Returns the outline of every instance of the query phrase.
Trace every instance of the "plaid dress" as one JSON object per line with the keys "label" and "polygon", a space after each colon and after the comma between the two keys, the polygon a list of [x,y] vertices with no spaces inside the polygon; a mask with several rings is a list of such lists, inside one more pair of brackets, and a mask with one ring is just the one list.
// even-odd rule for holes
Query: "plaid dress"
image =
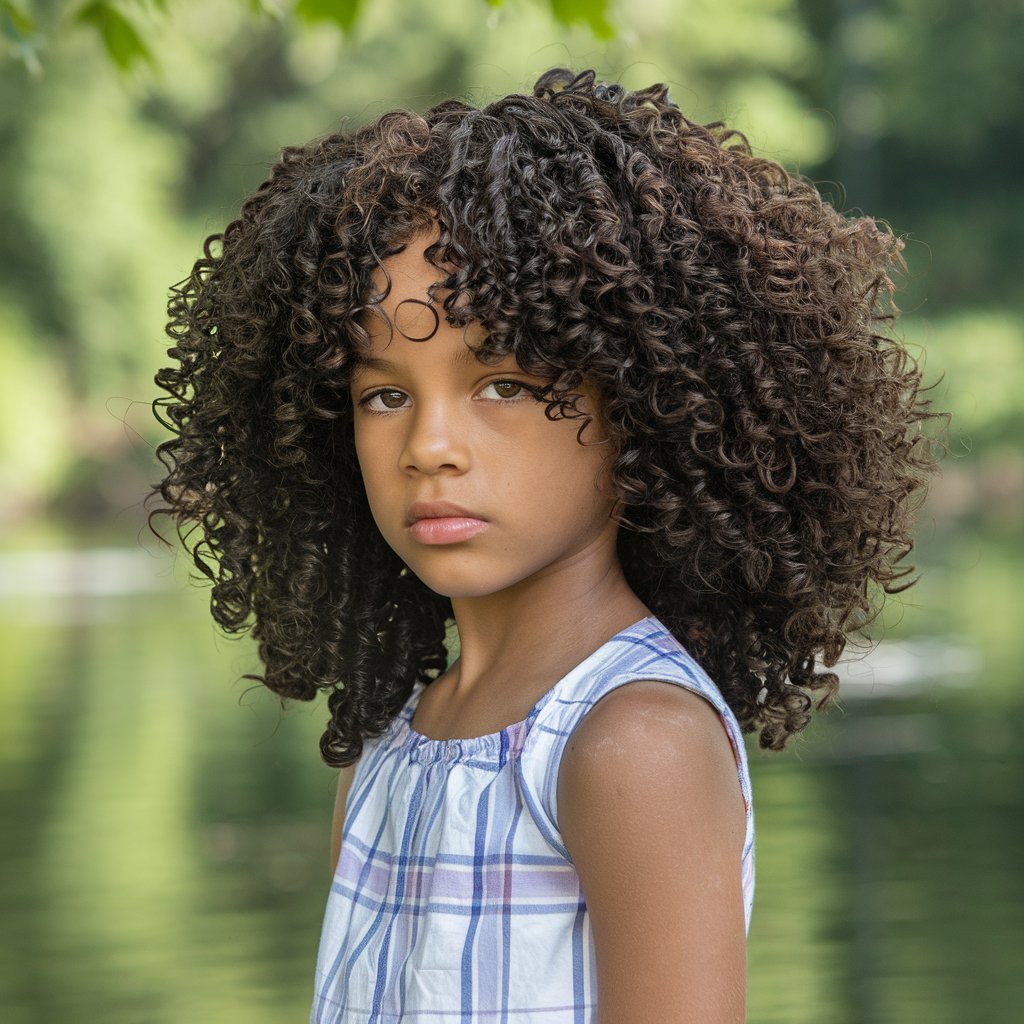
{"label": "plaid dress", "polygon": [[596,970],[589,916],[576,871],[557,827],[556,786],[560,755],[573,728],[598,699],[619,685],[644,678],[671,681],[703,695],[719,712],[733,746],[746,812],[746,840],[740,864],[747,931],[754,895],[754,822],[748,765],[740,727],[715,685],[656,617],[650,615],[615,635],[554,685],[520,722],[485,736],[435,740],[413,730],[410,723],[425,685],[419,682],[386,733],[366,742],[349,791],[340,858],[327,903],[316,969],[311,1024],[586,1024],[596,1019]]}

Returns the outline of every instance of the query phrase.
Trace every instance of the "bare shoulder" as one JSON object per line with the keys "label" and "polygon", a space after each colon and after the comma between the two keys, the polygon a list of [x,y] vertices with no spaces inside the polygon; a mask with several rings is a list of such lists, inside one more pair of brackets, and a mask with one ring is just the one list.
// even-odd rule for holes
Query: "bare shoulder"
{"label": "bare shoulder", "polygon": [[590,915],[597,957],[600,1023],[662,1021],[734,1024],[745,1019],[746,943],[741,864],[745,830],[745,811],[733,749],[718,711],[702,696],[676,684],[653,680],[638,680],[617,688],[596,703],[571,734],[562,757],[557,784],[558,825],[576,867]]}
{"label": "bare shoulder", "polygon": [[628,772],[639,781],[652,774],[664,779],[668,797],[692,789],[721,799],[720,813],[745,823],[745,809],[738,777],[736,756],[719,712],[706,698],[682,686],[666,681],[644,679],[621,685],[600,699],[572,732],[563,754],[559,782],[573,783],[601,772],[602,763],[608,776]]}

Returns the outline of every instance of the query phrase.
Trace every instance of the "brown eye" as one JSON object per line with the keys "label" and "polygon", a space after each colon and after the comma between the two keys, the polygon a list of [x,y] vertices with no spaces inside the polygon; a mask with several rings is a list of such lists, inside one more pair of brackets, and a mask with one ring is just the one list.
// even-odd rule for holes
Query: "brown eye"
{"label": "brown eye", "polygon": [[529,397],[528,390],[523,383],[513,380],[500,380],[489,382],[483,390],[485,392],[492,388],[499,398],[511,402],[523,400]]}
{"label": "brown eye", "polygon": [[[369,394],[359,401],[359,405],[370,412],[379,413],[396,410],[402,407],[402,402],[405,397],[402,391],[385,389]],[[374,404],[377,400],[381,401],[381,407]]]}

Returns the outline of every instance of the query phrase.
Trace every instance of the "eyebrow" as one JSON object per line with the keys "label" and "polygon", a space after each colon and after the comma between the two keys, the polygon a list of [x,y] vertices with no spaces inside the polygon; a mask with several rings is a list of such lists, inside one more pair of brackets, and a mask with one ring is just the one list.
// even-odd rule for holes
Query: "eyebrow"
{"label": "eyebrow", "polygon": [[[351,364],[353,371],[360,369],[387,372],[394,371],[401,368],[396,364],[383,358],[373,356],[356,350],[352,352]],[[455,367],[478,362],[475,351],[464,345],[450,360],[450,365]]]}

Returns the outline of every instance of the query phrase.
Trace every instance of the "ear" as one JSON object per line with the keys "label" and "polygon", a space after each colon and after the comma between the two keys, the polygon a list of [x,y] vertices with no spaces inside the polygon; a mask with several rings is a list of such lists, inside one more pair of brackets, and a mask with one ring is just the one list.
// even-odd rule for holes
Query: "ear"
{"label": "ear", "polygon": [[581,435],[582,442],[589,446],[598,445],[606,445],[611,446],[611,438],[603,414],[603,404],[599,390],[594,384],[585,379],[578,391],[583,400],[577,402],[577,408],[588,417],[588,421]]}
{"label": "ear", "polygon": [[595,491],[610,501],[609,518],[616,518],[626,505],[617,492],[612,481],[611,470],[614,460],[615,451],[610,438],[606,438],[603,442],[606,446],[604,457],[595,476]]}

